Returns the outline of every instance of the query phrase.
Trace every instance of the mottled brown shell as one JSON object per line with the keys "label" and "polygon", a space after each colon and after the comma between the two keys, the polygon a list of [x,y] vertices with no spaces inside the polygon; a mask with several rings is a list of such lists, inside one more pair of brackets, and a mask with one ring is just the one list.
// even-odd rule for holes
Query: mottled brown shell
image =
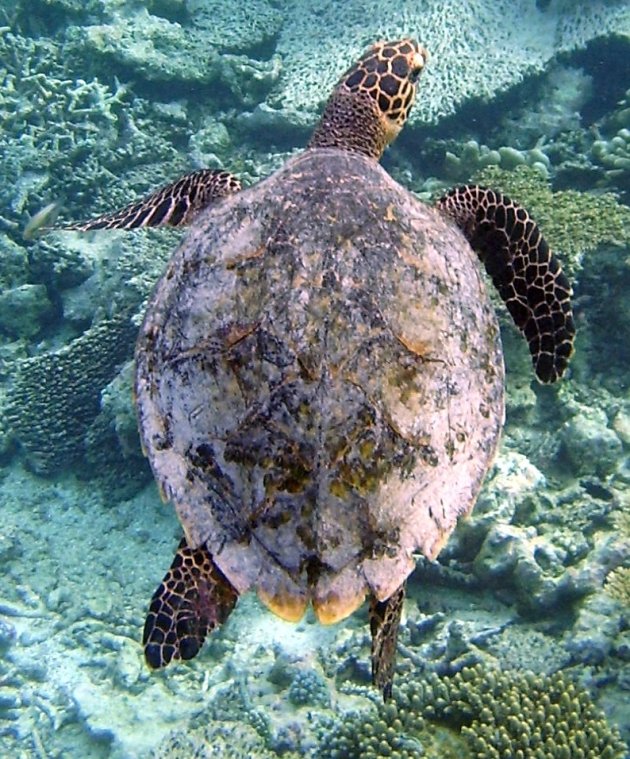
{"label": "mottled brown shell", "polygon": [[206,542],[214,560],[239,593],[254,587],[268,606],[285,618],[298,619],[309,600],[324,623],[347,616],[371,593],[383,601],[397,589],[414,567],[414,550],[434,558],[460,517],[471,510],[496,447],[503,419],[503,369],[498,327],[474,253],[458,229],[399,185],[372,159],[332,149],[307,150],[261,184],[225,199],[201,215],[171,261],[152,298],[138,342],[136,388],[142,438],[158,482],[175,507],[192,548]]}

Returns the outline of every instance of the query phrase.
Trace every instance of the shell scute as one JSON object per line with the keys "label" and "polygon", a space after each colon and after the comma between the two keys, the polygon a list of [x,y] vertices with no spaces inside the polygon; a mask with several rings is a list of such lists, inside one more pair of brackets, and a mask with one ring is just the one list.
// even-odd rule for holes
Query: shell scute
{"label": "shell scute", "polygon": [[503,372],[496,318],[488,300],[475,255],[459,232],[402,188],[370,159],[332,149],[308,150],[258,186],[231,197],[201,216],[171,262],[170,273],[156,288],[138,343],[136,388],[141,430],[156,477],[174,502],[191,546],[207,545],[217,565],[239,593],[253,587],[272,609],[288,620],[298,617],[310,600],[322,621],[334,621],[352,612],[369,592],[381,601],[392,595],[413,568],[415,550],[433,558],[461,516],[471,509],[495,449],[503,417]]}

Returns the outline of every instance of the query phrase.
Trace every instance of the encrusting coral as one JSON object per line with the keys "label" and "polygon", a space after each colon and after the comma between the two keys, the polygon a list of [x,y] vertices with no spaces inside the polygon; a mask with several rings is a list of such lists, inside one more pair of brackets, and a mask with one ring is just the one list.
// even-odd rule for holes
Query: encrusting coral
{"label": "encrusting coral", "polygon": [[616,730],[607,723],[602,712],[594,705],[587,692],[562,673],[546,675],[489,669],[481,664],[462,670],[450,678],[431,674],[409,678],[394,691],[394,702],[374,711],[350,712],[324,727],[316,756],[320,759],[375,759],[382,757],[401,759],[432,757],[444,759],[617,759],[625,758],[627,749]]}

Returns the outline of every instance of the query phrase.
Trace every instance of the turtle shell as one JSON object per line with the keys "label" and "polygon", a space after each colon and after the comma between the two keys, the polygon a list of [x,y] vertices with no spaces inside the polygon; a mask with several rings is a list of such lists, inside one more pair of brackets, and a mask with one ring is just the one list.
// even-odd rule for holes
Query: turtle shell
{"label": "turtle shell", "polygon": [[137,346],[136,392],[142,441],[164,496],[173,501],[191,548],[205,543],[219,568],[240,594],[253,587],[270,608],[286,619],[298,620],[310,600],[321,622],[337,621],[357,608],[369,592],[381,601],[389,597],[413,570],[416,550],[433,559],[461,517],[471,510],[497,445],[504,414],[504,376],[498,325],[479,268],[477,257],[458,229],[399,185],[373,159],[333,149],[311,149],[289,161],[280,171],[251,188],[223,200],[202,214],[173,256],[150,301]]}

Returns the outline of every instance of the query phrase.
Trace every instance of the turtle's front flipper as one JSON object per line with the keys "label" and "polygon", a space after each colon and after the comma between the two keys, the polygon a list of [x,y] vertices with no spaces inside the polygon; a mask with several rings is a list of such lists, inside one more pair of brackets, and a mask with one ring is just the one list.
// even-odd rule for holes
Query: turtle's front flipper
{"label": "turtle's front flipper", "polygon": [[191,659],[198,653],[208,633],[225,621],[235,605],[238,594],[213,561],[209,552],[202,546],[194,550],[188,547],[186,540],[182,539],[170,568],[152,598],[143,633],[143,643],[146,662],[152,668],[164,667],[173,659]]}
{"label": "turtle's front flipper", "polygon": [[372,661],[372,683],[381,690],[385,701],[391,699],[392,686],[396,657],[397,640],[405,593],[405,583],[388,598],[382,602],[372,597],[369,611],[370,627],[372,639],[371,657]]}
{"label": "turtle's front flipper", "polygon": [[197,213],[217,200],[240,190],[240,181],[227,171],[204,169],[189,173],[140,200],[112,213],[102,215],[87,221],[56,226],[56,230],[85,231],[105,229],[134,229],[142,227],[181,226],[189,224]]}
{"label": "turtle's front flipper", "polygon": [[536,224],[525,210],[500,193],[473,184],[453,189],[438,201],[437,208],[454,219],[480,258],[518,327],[527,339],[535,371],[540,380],[547,383],[556,381],[563,373],[572,354],[575,329],[570,302],[571,290],[570,284]]}

